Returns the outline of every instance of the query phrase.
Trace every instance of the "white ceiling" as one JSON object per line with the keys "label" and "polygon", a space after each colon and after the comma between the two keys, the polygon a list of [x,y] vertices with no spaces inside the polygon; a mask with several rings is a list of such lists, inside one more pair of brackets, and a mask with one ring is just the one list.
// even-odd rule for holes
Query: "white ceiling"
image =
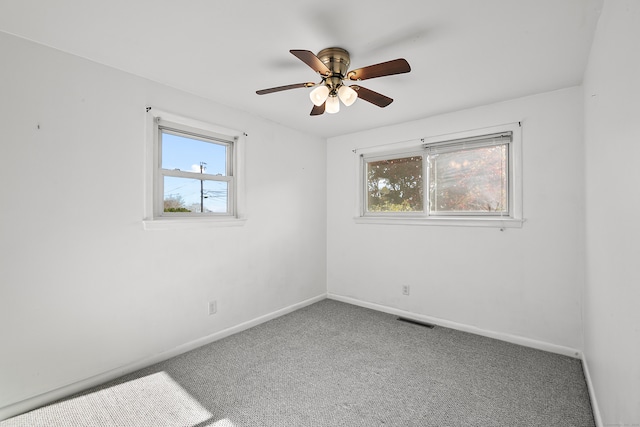
{"label": "white ceiling", "polygon": [[[187,91],[311,134],[329,137],[416,119],[442,113],[581,84],[602,0],[444,0],[346,1],[274,0],[270,1],[214,0],[55,0],[1,0],[0,5],[0,30]],[[290,49],[320,50],[334,45],[350,51],[352,69],[403,57],[411,64],[412,73],[366,80],[361,85],[395,99],[387,108],[380,108],[362,100],[334,115],[309,116],[312,106],[305,88],[258,96],[255,90],[288,84],[320,80],[313,71],[290,53]]]}

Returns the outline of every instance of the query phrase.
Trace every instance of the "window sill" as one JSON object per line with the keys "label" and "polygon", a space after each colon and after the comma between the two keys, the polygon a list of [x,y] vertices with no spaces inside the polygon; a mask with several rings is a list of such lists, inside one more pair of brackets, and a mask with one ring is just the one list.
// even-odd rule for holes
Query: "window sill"
{"label": "window sill", "polygon": [[354,218],[355,223],[360,224],[404,225],[433,226],[454,226],[477,227],[512,228],[522,228],[525,219],[501,218],[463,218],[459,217],[439,218],[410,217],[368,216]]}
{"label": "window sill", "polygon": [[224,218],[162,218],[150,220],[149,219],[143,220],[143,224],[144,230],[174,230],[195,229],[199,229],[219,227],[224,227],[243,226],[247,219],[243,219],[228,217]]}

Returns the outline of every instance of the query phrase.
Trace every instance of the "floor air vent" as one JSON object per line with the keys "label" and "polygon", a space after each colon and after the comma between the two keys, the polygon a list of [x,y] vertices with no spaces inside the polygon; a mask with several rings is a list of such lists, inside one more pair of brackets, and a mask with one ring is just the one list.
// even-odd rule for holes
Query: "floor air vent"
{"label": "floor air vent", "polygon": [[429,323],[416,320],[407,318],[400,317],[399,316],[397,320],[404,322],[413,324],[425,327],[430,329],[434,329],[435,325]]}

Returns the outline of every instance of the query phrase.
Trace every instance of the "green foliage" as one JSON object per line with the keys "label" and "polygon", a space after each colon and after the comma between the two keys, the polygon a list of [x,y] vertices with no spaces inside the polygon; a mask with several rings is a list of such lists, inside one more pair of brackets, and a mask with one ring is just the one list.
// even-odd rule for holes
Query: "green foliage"
{"label": "green foliage", "polygon": [[183,199],[180,195],[169,195],[165,196],[164,203],[164,212],[191,212],[191,210],[185,207]]}
{"label": "green foliage", "polygon": [[412,156],[404,158],[369,162],[367,171],[368,205],[369,211],[378,212],[414,212],[423,210],[422,156]]}

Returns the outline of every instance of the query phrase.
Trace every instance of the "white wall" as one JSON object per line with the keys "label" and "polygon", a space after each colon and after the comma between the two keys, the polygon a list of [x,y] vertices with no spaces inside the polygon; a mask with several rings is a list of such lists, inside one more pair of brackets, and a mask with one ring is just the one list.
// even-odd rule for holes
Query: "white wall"
{"label": "white wall", "polygon": [[587,261],[585,321],[585,354],[596,394],[596,399],[604,425],[640,425],[640,224],[636,215],[640,210],[640,129],[638,125],[640,117],[640,3],[636,0],[607,0],[600,18],[586,73],[584,86],[586,135],[586,199]]}
{"label": "white wall", "polygon": [[[584,283],[582,101],[581,87],[567,89],[485,106],[408,123],[330,139],[328,143],[328,264],[327,277],[329,294],[431,317],[494,335],[518,337],[572,350],[582,348],[581,331],[581,290]],[[517,122],[523,121],[524,176],[524,215],[527,221],[521,229],[474,228],[464,227],[355,224],[353,218],[355,214],[357,161],[354,149]],[[402,296],[401,285],[410,285],[411,296]]]}
{"label": "white wall", "polygon": [[[325,140],[299,133],[197,97],[143,79],[1,33],[2,65],[0,71],[0,220],[1,251],[0,260],[0,408],[44,392],[144,359],[326,293]],[[154,231],[143,231],[145,106],[149,105],[246,133],[246,224],[241,227]],[[218,300],[218,314],[208,317],[207,300]]]}
{"label": "white wall", "polygon": [[[635,0],[607,0],[599,24],[583,88],[571,88],[328,140],[326,155],[323,141],[176,90],[0,33],[0,183],[0,410],[16,402],[167,351],[329,292],[336,295],[507,335],[584,351],[603,424],[640,424],[640,273],[637,262],[640,229],[633,214],[640,209],[638,194],[640,142],[637,120],[640,109],[640,4]],[[357,161],[352,149],[514,122],[524,123],[524,214],[527,220],[522,229],[506,229],[355,224]],[[143,232],[144,148],[144,109],[147,104],[248,133],[246,156],[247,222],[243,227]],[[207,316],[206,301],[218,299],[218,315]],[[411,296],[401,295],[403,284],[411,285]]]}

